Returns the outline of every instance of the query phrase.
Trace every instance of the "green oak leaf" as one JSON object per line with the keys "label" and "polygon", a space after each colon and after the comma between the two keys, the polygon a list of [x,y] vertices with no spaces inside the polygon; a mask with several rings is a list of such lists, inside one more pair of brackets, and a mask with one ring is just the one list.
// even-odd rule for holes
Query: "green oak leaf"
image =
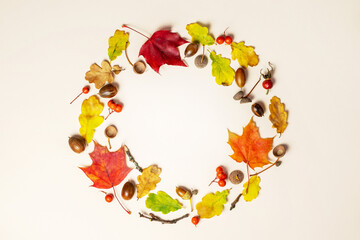
{"label": "green oak leaf", "polygon": [[226,58],[221,57],[221,54],[217,55],[213,50],[210,54],[210,58],[212,61],[212,74],[215,78],[216,83],[220,85],[228,86],[232,84],[233,80],[234,80],[235,72],[230,66],[231,60]]}
{"label": "green oak leaf", "polygon": [[117,30],[116,30],[114,34],[114,35],[109,38],[109,42],[108,55],[111,61],[115,60],[117,57],[121,55],[123,50],[125,50],[128,45],[127,42],[128,44],[129,35],[123,31]]}
{"label": "green oak leaf", "polygon": [[151,209],[153,211],[157,212],[161,212],[164,214],[168,214],[169,212],[173,212],[178,210],[182,208],[182,205],[176,200],[172,198],[166,193],[162,191],[158,191],[157,194],[151,193],[148,196],[148,197],[145,202],[147,208]]}
{"label": "green oak leaf", "polygon": [[193,43],[194,42],[198,42],[202,45],[213,45],[215,42],[214,38],[208,34],[208,29],[207,27],[203,27],[197,23],[187,24],[186,29],[187,29],[189,34],[192,38]]}

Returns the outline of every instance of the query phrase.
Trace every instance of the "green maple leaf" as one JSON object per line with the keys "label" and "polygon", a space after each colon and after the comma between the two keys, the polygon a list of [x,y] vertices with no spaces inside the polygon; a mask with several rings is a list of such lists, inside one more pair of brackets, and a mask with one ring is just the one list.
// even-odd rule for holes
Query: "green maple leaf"
{"label": "green maple leaf", "polygon": [[148,197],[145,202],[147,208],[151,209],[153,211],[158,212],[162,212],[163,214],[167,214],[170,212],[176,211],[182,208],[182,205],[176,200],[172,198],[166,193],[162,191],[158,191],[157,194],[151,193],[148,196]]}
{"label": "green maple leaf", "polygon": [[202,45],[213,45],[215,42],[214,38],[208,34],[208,28],[202,26],[197,23],[191,23],[193,24],[188,24],[186,27],[190,36],[192,37],[192,41],[194,42],[198,42]]}
{"label": "green maple leaf", "polygon": [[129,35],[123,31],[117,30],[116,30],[114,34],[114,35],[109,38],[109,42],[108,55],[111,61],[115,60],[117,57],[121,55],[123,50],[125,50],[128,45],[127,42],[128,44]]}
{"label": "green maple leaf", "polygon": [[217,191],[214,195],[214,193],[210,193],[206,195],[202,198],[202,201],[197,204],[196,207],[198,214],[201,218],[211,218],[215,216],[215,215],[219,216],[222,212],[223,208],[223,205],[227,203],[227,197],[229,193],[229,190],[224,190],[221,192]]}
{"label": "green maple leaf", "polygon": [[220,85],[228,86],[232,84],[233,80],[234,80],[235,72],[230,66],[231,61],[229,59],[221,57],[221,54],[217,55],[213,50],[210,54],[210,58],[212,61],[212,74],[215,78],[216,83]]}

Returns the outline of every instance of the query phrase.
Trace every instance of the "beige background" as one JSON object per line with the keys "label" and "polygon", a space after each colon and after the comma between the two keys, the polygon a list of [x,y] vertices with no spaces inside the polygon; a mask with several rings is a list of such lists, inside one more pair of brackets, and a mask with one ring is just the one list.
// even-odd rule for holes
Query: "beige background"
{"label": "beige background", "polygon": [[[37,1],[1,0],[0,5],[0,73],[1,88],[0,149],[0,239],[221,239],[359,239],[360,209],[358,140],[360,113],[358,96],[359,82],[360,2],[356,0],[338,1],[200,1]],[[251,203],[241,201],[233,211],[226,206],[221,216],[201,221],[196,229],[190,222],[190,218],[173,225],[164,225],[139,218],[137,212],[146,210],[143,199],[124,203],[134,214],[127,216],[116,202],[107,205],[100,190],[87,187],[92,183],[77,167],[90,164],[88,154],[93,149],[91,144],[84,154],[76,155],[67,146],[67,138],[79,130],[78,117],[83,96],[72,105],[68,105],[85,84],[84,75],[91,64],[107,58],[107,39],[124,23],[130,24],[148,35],[164,26],[170,26],[184,37],[188,37],[185,25],[196,21],[210,24],[210,31],[217,36],[229,27],[227,32],[235,35],[235,41],[245,40],[247,44],[255,46],[261,60],[258,66],[250,69],[248,90],[258,77],[259,72],[269,60],[276,65],[275,84],[268,97],[260,86],[254,92],[255,101],[268,102],[272,95],[280,96],[289,111],[289,125],[282,137],[273,143],[288,143],[289,150],[281,167],[272,169],[262,175],[260,196]],[[227,144],[227,128],[240,134],[252,115],[248,105],[241,105],[231,99],[237,86],[224,87],[216,85],[209,66],[201,70],[195,68],[192,59],[187,60],[189,68],[162,66],[160,77],[149,68],[144,75],[135,75],[123,56],[114,62],[128,68],[115,79],[120,85],[118,99],[125,103],[123,113],[113,115],[96,130],[95,139],[104,144],[103,130],[110,123],[117,124],[120,134],[113,142],[115,150],[125,142],[143,167],[156,162],[163,170],[162,180],[156,189],[166,191],[175,198],[175,186],[181,184],[201,190],[193,202],[198,202],[207,192],[220,190],[218,186],[206,187],[214,175],[215,167],[222,164],[229,170],[246,168],[227,157],[233,152]],[[145,39],[131,31],[129,53],[133,61],[137,59],[138,51]],[[255,120],[263,137],[271,137],[276,133],[266,117]],[[241,190],[238,186],[229,185],[232,189],[228,199],[230,203]],[[184,202],[187,208],[163,217],[172,219],[189,211],[188,203]],[[209,47],[226,55],[230,51],[225,47]],[[134,169],[127,178],[136,179],[137,173]]]}

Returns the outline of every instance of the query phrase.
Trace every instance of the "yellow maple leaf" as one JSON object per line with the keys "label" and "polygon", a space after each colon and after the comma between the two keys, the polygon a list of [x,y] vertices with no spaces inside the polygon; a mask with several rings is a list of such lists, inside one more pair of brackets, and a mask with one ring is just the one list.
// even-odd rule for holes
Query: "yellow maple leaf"
{"label": "yellow maple leaf", "polygon": [[244,199],[247,201],[251,201],[256,198],[257,198],[259,192],[261,188],[260,188],[259,184],[261,180],[259,176],[255,175],[251,177],[248,182],[244,183],[243,186],[244,187],[243,192]]}
{"label": "yellow maple leaf", "polygon": [[277,129],[277,133],[283,133],[287,126],[287,113],[285,110],[285,106],[278,97],[274,96],[270,101],[269,109],[271,114],[270,113],[269,119],[273,124],[273,126],[272,127]]}
{"label": "yellow maple leaf", "polygon": [[96,95],[92,95],[94,96],[89,97],[89,99],[84,100],[81,107],[81,113],[79,117],[79,120],[81,127],[79,130],[81,136],[83,136],[86,140],[88,144],[92,141],[95,130],[96,127],[100,126],[104,119],[102,116],[99,116],[103,110],[104,105],[101,103]]}
{"label": "yellow maple leaf", "polygon": [[237,59],[241,67],[247,68],[249,64],[249,66],[255,66],[258,64],[259,60],[258,55],[255,53],[254,48],[255,47],[250,46],[246,46],[244,43],[244,41],[238,43],[234,42],[231,45],[232,50],[231,55],[232,59],[235,60]]}
{"label": "yellow maple leaf", "polygon": [[91,83],[95,83],[95,88],[100,89],[106,82],[111,83],[114,81],[114,78],[111,65],[107,60],[103,60],[101,64],[101,67],[95,63],[90,66],[90,71],[86,72],[85,77],[85,79]]}
{"label": "yellow maple leaf", "polygon": [[151,190],[155,189],[157,183],[158,183],[162,180],[159,176],[161,172],[161,168],[160,168],[155,165],[152,165],[148,167],[144,169],[143,168],[142,174],[137,177],[139,184],[137,184],[137,197],[138,199],[143,197],[148,194]]}
{"label": "yellow maple leaf", "polygon": [[223,205],[227,203],[227,197],[229,193],[229,190],[224,190],[221,192],[217,191],[214,195],[214,193],[210,193],[206,195],[202,198],[202,201],[197,204],[196,207],[198,214],[201,218],[211,218],[215,216],[215,215],[219,216],[222,212],[223,208]]}
{"label": "yellow maple leaf", "polygon": [[109,38],[109,42],[108,55],[110,60],[112,61],[116,59],[117,57],[121,55],[123,50],[128,47],[128,43],[129,35],[123,31],[117,30],[116,30],[113,36]]}

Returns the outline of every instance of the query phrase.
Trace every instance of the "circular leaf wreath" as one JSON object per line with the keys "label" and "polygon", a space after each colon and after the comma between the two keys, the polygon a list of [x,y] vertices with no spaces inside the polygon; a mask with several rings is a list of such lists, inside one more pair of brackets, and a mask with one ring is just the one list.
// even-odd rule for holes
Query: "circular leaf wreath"
{"label": "circular leaf wreath", "polygon": [[[245,104],[251,102],[250,94],[262,79],[262,86],[269,92],[273,85],[271,78],[274,70],[273,66],[269,61],[269,67],[260,71],[259,79],[247,94],[242,89],[246,83],[246,73],[248,66],[257,66],[259,59],[252,46],[246,46],[244,41],[234,42],[231,36],[221,35],[215,39],[208,33],[208,28],[196,23],[192,23],[185,26],[192,39],[190,43],[181,37],[178,33],[167,30],[159,30],[149,37],[126,25],[122,25],[122,29],[128,29],[141,35],[147,39],[139,51],[139,56],[143,56],[146,62],[139,60],[133,64],[126,53],[129,45],[129,33],[123,30],[116,30],[113,36],[109,38],[108,54],[110,61],[104,60],[100,66],[95,63],[90,66],[90,70],[86,73],[85,78],[89,83],[94,83],[99,92],[83,101],[79,118],[80,126],[80,135],[75,135],[69,138],[69,144],[72,150],[77,153],[83,152],[89,143],[93,141],[95,146],[93,152],[89,154],[93,163],[89,166],[80,168],[93,183],[93,187],[100,189],[110,189],[114,193],[106,193],[105,201],[111,202],[115,198],[128,215],[132,213],[123,206],[122,202],[116,193],[115,187],[123,181],[132,169],[127,166],[126,161],[127,157],[141,174],[137,178],[138,182],[136,186],[130,181],[126,182],[122,188],[121,195],[124,200],[130,200],[136,192],[138,199],[147,196],[145,203],[148,209],[165,214],[181,209],[183,204],[162,191],[156,193],[150,193],[160,181],[161,168],[156,165],[152,165],[142,169],[131,154],[128,147],[124,145],[116,151],[110,152],[107,147],[99,144],[92,139],[96,128],[113,113],[122,111],[123,106],[114,99],[118,91],[117,87],[113,84],[115,75],[119,74],[122,70],[121,66],[110,63],[124,52],[127,60],[136,74],[143,74],[148,64],[158,74],[162,65],[187,66],[180,56],[179,46],[188,43],[184,53],[185,58],[193,57],[202,45],[203,52],[195,58],[195,65],[199,68],[206,67],[208,60],[206,46],[226,44],[231,48],[231,56],[232,60],[237,60],[240,66],[236,71],[230,66],[231,60],[208,50],[212,68],[212,75],[218,85],[230,86],[234,80],[241,89],[234,95],[233,99]],[[261,138],[258,127],[251,117],[241,136],[228,130],[229,137],[228,142],[234,152],[230,157],[240,163],[246,164],[246,174],[239,170],[232,171],[228,176],[225,170],[220,165],[216,170],[216,177],[210,184],[215,182],[221,187],[225,187],[227,179],[233,184],[240,184],[244,178],[248,180],[243,185],[243,190],[231,204],[230,211],[234,208],[242,195],[245,201],[251,201],[257,197],[260,190],[260,179],[259,174],[274,166],[281,166],[280,158],[286,153],[286,145],[278,145],[273,149],[273,138]],[[192,223],[196,225],[203,218],[211,218],[222,213],[230,189],[218,192],[206,194],[200,202],[196,204],[197,215],[192,217]],[[287,127],[287,113],[284,105],[277,96],[273,96],[270,101],[269,107],[270,113],[269,119],[280,136]],[[189,213],[179,218],[168,220],[162,218],[152,213],[139,213],[140,217],[164,223],[174,223],[191,215]],[[176,193],[184,200],[190,200],[191,212],[193,211],[192,196],[198,192],[182,186],[176,188]],[[255,116],[260,117],[264,115],[264,106],[260,103],[251,104],[251,109]],[[105,131],[105,135],[109,139],[108,144],[111,150],[110,139],[116,136],[117,132],[116,126],[110,124]],[[100,116],[105,106],[99,99],[111,99],[107,103],[110,112],[106,118]],[[268,155],[271,150],[277,159],[273,162],[269,161]],[[91,87],[85,86],[82,92],[71,103],[77,99],[82,93],[88,94]],[[255,168],[265,168],[260,171],[256,172]]]}

